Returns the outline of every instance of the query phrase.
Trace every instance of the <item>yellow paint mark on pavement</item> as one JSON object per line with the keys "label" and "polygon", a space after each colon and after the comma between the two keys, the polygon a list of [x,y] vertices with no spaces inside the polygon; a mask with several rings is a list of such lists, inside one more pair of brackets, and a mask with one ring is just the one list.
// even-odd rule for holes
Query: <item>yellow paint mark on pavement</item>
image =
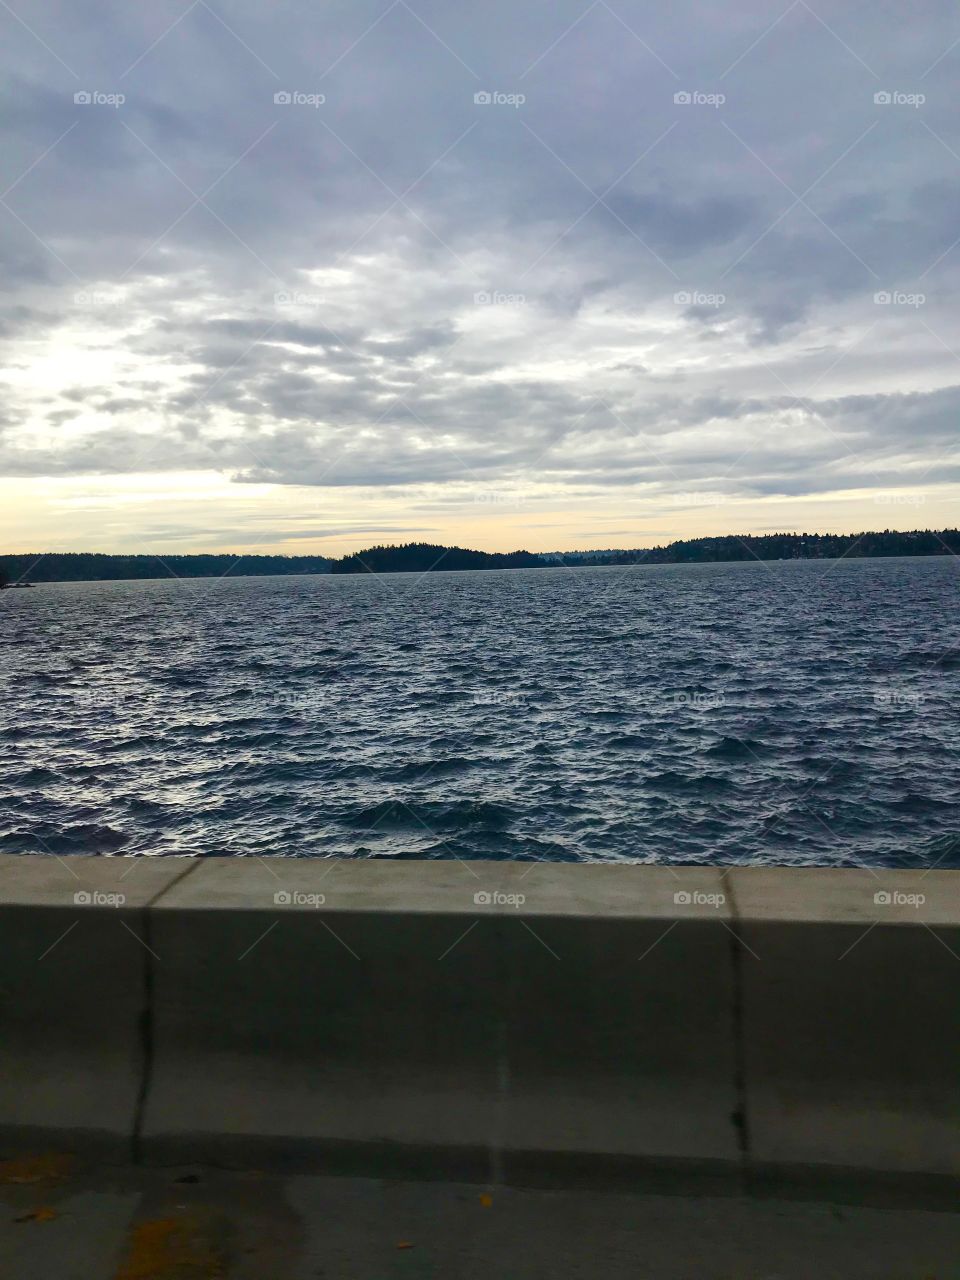
{"label": "yellow paint mark on pavement", "polygon": [[54,1220],[57,1216],[56,1210],[48,1206],[42,1206],[14,1219],[16,1223],[37,1222],[46,1222]]}
{"label": "yellow paint mark on pavement", "polygon": [[32,1184],[63,1181],[69,1175],[74,1157],[69,1154],[47,1154],[43,1155],[21,1157],[0,1162],[0,1184],[10,1185],[23,1184]]}
{"label": "yellow paint mark on pavement", "polygon": [[131,1233],[127,1254],[115,1276],[115,1280],[218,1280],[226,1275],[223,1257],[207,1237],[203,1222],[195,1215],[146,1220],[136,1224]]}

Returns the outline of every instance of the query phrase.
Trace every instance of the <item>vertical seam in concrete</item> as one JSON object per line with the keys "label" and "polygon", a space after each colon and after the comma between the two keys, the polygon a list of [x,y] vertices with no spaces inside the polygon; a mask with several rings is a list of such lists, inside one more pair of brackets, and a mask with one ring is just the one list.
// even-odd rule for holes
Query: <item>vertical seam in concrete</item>
{"label": "vertical seam in concrete", "polygon": [[147,1105],[153,1078],[155,1055],[155,955],[152,945],[151,911],[164,895],[199,867],[201,859],[193,859],[184,870],[148,900],[140,910],[143,947],[142,988],[142,1000],[138,1023],[138,1037],[140,1049],[140,1077],[135,1105],[130,1142],[131,1161],[135,1165],[142,1164],[142,1137]]}
{"label": "vertical seam in concrete", "polygon": [[487,1147],[488,1169],[488,1184],[491,1189],[498,1189],[505,1183],[504,1154],[505,1127],[511,1087],[510,1046],[510,1029],[508,1019],[512,1012],[512,1006],[508,995],[510,979],[503,941],[503,921],[497,921],[494,931],[494,944],[496,948],[496,966],[497,990],[495,1042],[493,1056],[495,1099],[492,1120],[492,1128]]}
{"label": "vertical seam in concrete", "polygon": [[143,911],[147,912],[151,910],[174,888],[190,875],[197,871],[204,859],[197,857],[191,859],[183,871],[164,886],[151,898],[144,904]]}
{"label": "vertical seam in concrete", "polygon": [[510,1092],[511,1076],[508,1047],[509,1041],[504,1017],[502,1012],[497,1030],[496,1095],[494,1122],[494,1130],[488,1148],[488,1179],[490,1187],[499,1189],[504,1183],[504,1171],[503,1152],[506,1115]]}
{"label": "vertical seam in concrete", "polygon": [[734,1056],[734,1069],[733,1090],[737,1105],[731,1117],[736,1133],[744,1191],[746,1190],[751,1161],[751,1138],[749,1121],[745,1031],[745,1002],[743,977],[744,947],[736,931],[741,922],[737,906],[732,879],[727,868],[720,871],[723,888],[730,910],[733,927],[730,931],[732,998],[731,1007]]}

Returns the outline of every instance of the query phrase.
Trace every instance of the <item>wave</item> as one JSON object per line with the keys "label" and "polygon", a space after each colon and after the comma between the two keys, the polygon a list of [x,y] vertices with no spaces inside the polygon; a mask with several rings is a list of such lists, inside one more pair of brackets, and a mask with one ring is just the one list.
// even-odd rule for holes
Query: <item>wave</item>
{"label": "wave", "polygon": [[661,773],[651,775],[646,778],[646,785],[660,790],[685,793],[696,792],[704,794],[731,790],[735,785],[731,779],[720,775],[701,773],[694,775],[683,774],[673,770],[667,770]]}
{"label": "wave", "polygon": [[[960,763],[950,748],[955,718],[951,699],[960,653],[950,650],[956,562],[933,557],[920,563],[864,561],[827,576],[828,592],[810,592],[803,618],[762,566],[755,574],[732,565],[660,566],[645,574],[615,568],[513,577],[501,573],[442,576],[386,594],[364,580],[251,580],[222,586],[215,609],[183,591],[153,607],[157,584],[83,585],[30,591],[0,618],[0,848],[63,853],[342,856],[823,865],[957,866],[960,854]],[[816,583],[823,567],[810,563],[790,569]],[[233,589],[243,592],[244,608],[225,607]]]}
{"label": "wave", "polygon": [[378,775],[382,781],[389,783],[415,781],[430,778],[442,778],[460,775],[473,769],[484,767],[487,762],[459,757],[450,757],[435,759],[424,759],[393,768],[388,767],[379,771]]}
{"label": "wave", "polygon": [[765,755],[769,749],[767,744],[757,739],[747,738],[740,738],[733,736],[723,736],[703,753],[716,758],[736,760],[750,760]]}
{"label": "wave", "polygon": [[478,826],[493,831],[504,829],[514,820],[515,814],[508,806],[481,800],[470,800],[445,803],[439,802],[384,800],[378,804],[340,812],[339,819],[344,825],[358,829],[374,829],[388,831],[451,831]]}
{"label": "wave", "polygon": [[615,750],[642,749],[649,748],[654,745],[654,740],[649,735],[637,734],[625,734],[611,736],[605,740],[604,745]]}

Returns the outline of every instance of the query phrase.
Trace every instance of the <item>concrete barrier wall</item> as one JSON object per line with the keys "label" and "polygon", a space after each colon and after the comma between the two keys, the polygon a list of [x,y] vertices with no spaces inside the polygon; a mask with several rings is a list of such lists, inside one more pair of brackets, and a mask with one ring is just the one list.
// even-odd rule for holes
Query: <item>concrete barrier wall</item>
{"label": "concrete barrier wall", "polygon": [[61,859],[0,857],[0,1143],[94,1142],[122,1157],[304,1163],[312,1167],[499,1179],[586,1174],[634,1178],[655,1169],[698,1178],[801,1176],[805,1171],[953,1177],[960,1173],[960,875],[953,873],[678,868],[445,862]]}

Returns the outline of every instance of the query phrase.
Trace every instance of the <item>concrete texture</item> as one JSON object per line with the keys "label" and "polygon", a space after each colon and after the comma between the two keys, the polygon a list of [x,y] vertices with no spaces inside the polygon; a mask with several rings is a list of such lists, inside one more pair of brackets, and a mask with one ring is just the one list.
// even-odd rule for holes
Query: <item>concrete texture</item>
{"label": "concrete texture", "polygon": [[142,860],[0,856],[0,1027],[6,1066],[0,1081],[0,1140],[29,1146],[39,1134],[66,1135],[80,1148],[98,1144],[137,1161],[225,1160],[242,1165],[253,1149],[262,1167],[504,1181],[635,1185],[660,1171],[693,1190],[711,1184],[844,1186],[894,1178],[912,1204],[920,1187],[940,1198],[960,1173],[960,1118],[955,1102],[960,1036],[960,874],[850,871],[284,860]]}
{"label": "concrete texture", "polygon": [[125,1168],[62,1168],[54,1177],[35,1176],[28,1162],[0,1166],[0,1275],[5,1280],[310,1280],[400,1280],[418,1278],[480,1280],[503,1275],[518,1280],[760,1280],[956,1280],[960,1273],[960,1218],[955,1214],[782,1201],[536,1190],[452,1183],[438,1184],[216,1172],[198,1166],[149,1170]]}
{"label": "concrete texture", "polygon": [[143,1067],[140,1022],[144,1001],[144,967],[136,917],[82,908],[70,912],[17,906],[0,910],[0,1124],[62,1131],[87,1130],[93,1139],[125,1151],[134,1125]]}
{"label": "concrete texture", "polygon": [[464,916],[517,915],[517,908],[509,902],[476,903],[476,894],[523,896],[523,916],[601,916],[605,918],[647,918],[673,920],[678,916],[675,894],[687,892],[692,901],[684,906],[684,916],[711,918],[727,913],[725,907],[694,900],[697,894],[715,895],[723,893],[722,874],[718,869],[499,862],[428,861],[257,859],[211,859],[194,862],[191,872],[166,891],[158,904],[165,908],[243,911],[274,910],[276,894],[323,893],[325,913],[392,912],[406,915],[439,914]]}
{"label": "concrete texture", "polygon": [[[838,870],[826,868],[748,868],[727,868],[723,877],[732,914],[740,921],[842,924],[869,926],[902,924],[917,927],[956,926],[960,920],[960,872],[953,870]],[[877,895],[886,895],[889,901],[876,901]],[[923,902],[911,901],[922,896]]]}
{"label": "concrete texture", "polygon": [[308,1135],[325,1140],[480,1149],[494,1170],[506,1150],[577,1152],[736,1160],[734,1050],[730,1020],[729,935],[717,921],[692,920],[667,935],[663,921],[490,916],[477,922],[442,914],[355,913],[326,922],[315,914],[166,910],[157,912],[151,936],[161,961],[156,967],[155,1065],[143,1134],[146,1143],[179,1135]]}
{"label": "concrete texture", "polygon": [[960,979],[960,875],[953,871],[868,871],[839,873],[824,869],[748,869],[733,870],[727,878],[731,905],[744,946],[741,967],[747,1113],[751,1158],[759,1165],[850,1164],[879,1169],[960,1175],[960,1115],[955,1086],[960,1074],[960,1019],[957,1014]]}
{"label": "concrete texture", "polygon": [[[182,859],[112,858],[95,856],[17,855],[0,855],[0,905],[49,908],[72,912],[71,919],[80,919],[118,906],[128,910],[145,907],[200,864]],[[124,899],[118,904],[107,901],[107,897]]]}
{"label": "concrete texture", "polygon": [[[856,1163],[868,1168],[960,1175],[960,1108],[956,1094],[960,1072],[959,929],[938,926],[935,934],[924,927],[851,925],[810,926],[750,923],[740,927],[748,951],[742,967],[748,1115],[751,1153],[756,1160],[783,1163]],[[798,981],[797,958],[802,953],[806,980]]]}
{"label": "concrete texture", "polygon": [[[363,860],[121,858],[33,855],[0,855],[0,904],[73,908],[75,892],[124,893],[126,909],[148,906],[233,911],[274,909],[276,893],[324,893],[324,913],[387,911],[409,914],[441,912],[469,916],[517,913],[509,903],[486,903],[481,914],[473,897],[479,892],[525,895],[522,914],[678,919],[693,917],[810,923],[955,924],[960,920],[960,871],[839,870],[818,868],[716,868],[583,864]],[[925,896],[920,906],[895,900],[881,905],[874,901],[877,894]],[[727,899],[720,907],[695,897],[719,893]],[[690,903],[675,903],[677,893],[691,895]]]}

